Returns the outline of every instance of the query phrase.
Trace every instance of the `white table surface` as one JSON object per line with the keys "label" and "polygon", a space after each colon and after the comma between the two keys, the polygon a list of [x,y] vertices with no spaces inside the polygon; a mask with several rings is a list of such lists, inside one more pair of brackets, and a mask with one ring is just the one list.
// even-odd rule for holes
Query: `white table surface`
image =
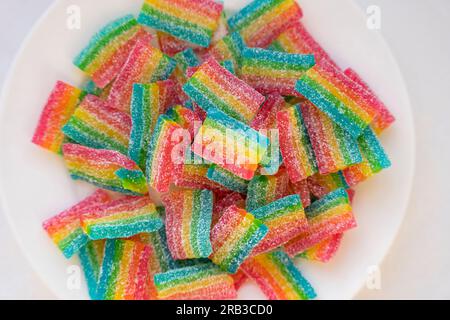
{"label": "white table surface", "polygon": [[[407,216],[394,244],[384,262],[380,265],[381,289],[377,290],[362,289],[357,298],[364,299],[450,299],[450,231],[450,207],[448,181],[450,177],[450,124],[450,41],[447,34],[450,29],[450,0],[355,0],[364,10],[370,5],[378,5],[381,10],[381,31],[391,48],[398,61],[408,87],[415,119],[417,142],[416,170],[413,190]],[[54,298],[31,268],[18,247],[2,213],[0,211],[0,299],[50,299]],[[52,0],[0,0],[0,86],[2,86],[15,54],[27,33]]]}

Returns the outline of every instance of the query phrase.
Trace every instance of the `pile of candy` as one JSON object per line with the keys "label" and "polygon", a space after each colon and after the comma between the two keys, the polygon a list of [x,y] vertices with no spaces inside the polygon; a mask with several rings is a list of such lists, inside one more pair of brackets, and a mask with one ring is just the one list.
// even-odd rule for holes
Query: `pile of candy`
{"label": "pile of candy", "polygon": [[86,83],[79,88],[58,81],[45,106],[32,142],[62,156],[72,178],[92,184],[98,188],[91,196],[44,222],[44,229],[66,257],[78,256],[85,273],[90,296],[94,299],[232,299],[245,281],[254,281],[269,299],[312,299],[317,294],[297,268],[301,259],[325,263],[335,256],[345,232],[357,226],[351,203],[355,186],[391,165],[377,137],[396,120],[355,70],[340,68],[310,34],[301,22],[303,12],[295,0],[256,0],[228,19],[219,0],[146,0],[137,18],[129,15],[108,24],[95,35],[73,62],[86,74]]}

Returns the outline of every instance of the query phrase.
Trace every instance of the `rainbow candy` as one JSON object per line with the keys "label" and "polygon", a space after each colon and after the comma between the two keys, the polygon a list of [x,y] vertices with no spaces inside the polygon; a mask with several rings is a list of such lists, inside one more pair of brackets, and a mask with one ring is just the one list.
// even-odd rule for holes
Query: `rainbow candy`
{"label": "rainbow candy", "polygon": [[172,190],[167,196],[163,197],[163,201],[166,207],[166,229],[168,245],[173,258],[177,260],[200,258],[207,258],[212,252],[211,243],[209,238],[210,234],[213,205],[213,195],[211,191],[207,190],[200,190],[184,189],[182,190]]}
{"label": "rainbow candy", "polygon": [[178,139],[174,139],[176,136],[175,132],[178,130],[183,130],[178,124],[166,116],[164,115],[159,117],[149,145],[147,158],[146,171],[148,184],[158,192],[168,192],[171,181],[172,183],[175,168],[175,164],[177,160],[172,158],[172,152],[179,143]]}
{"label": "rainbow candy", "polygon": [[367,128],[364,132],[358,139],[358,143],[363,159],[362,163],[352,166],[344,170],[343,174],[348,185],[352,187],[385,169],[389,168],[391,166],[391,162],[388,157],[376,135],[371,128]]}
{"label": "rainbow candy", "polygon": [[280,170],[276,175],[270,176],[261,175],[257,175],[249,182],[246,203],[246,209],[251,212],[252,211],[267,205],[270,203],[282,198],[287,195],[289,180],[286,170]]}
{"label": "rainbow candy", "polygon": [[331,120],[327,115],[307,101],[306,103],[301,104],[301,110],[305,125],[307,129],[313,149],[318,169],[320,174],[324,175],[337,172],[355,164],[362,162],[362,158],[355,139],[338,125]]}
{"label": "rainbow candy", "polygon": [[90,241],[84,246],[80,249],[78,254],[80,261],[86,280],[89,294],[92,299],[96,299],[97,284],[99,279],[100,269],[102,264],[105,244],[105,240],[96,240],[94,241]]}
{"label": "rainbow candy", "polygon": [[91,148],[102,149],[108,149],[118,151],[123,154],[127,154],[131,128],[131,119],[128,114],[110,107],[109,105],[96,96],[92,95],[87,95],[80,104],[70,119],[62,129],[64,134],[73,141]]}
{"label": "rainbow candy", "polygon": [[168,300],[203,300],[207,299],[216,300],[231,299],[237,296],[236,290],[234,284],[234,279],[211,263],[206,263],[189,267],[173,270],[163,273],[158,274],[154,277],[159,299]]}
{"label": "rainbow candy", "polygon": [[182,71],[185,73],[188,67],[195,67],[200,65],[201,64],[200,60],[191,47],[180,52],[173,56],[173,58],[177,63],[177,67]]}
{"label": "rainbow candy", "polygon": [[177,54],[183,51],[191,48],[192,44],[177,38],[167,33],[161,31],[157,31],[156,34],[157,34],[159,46],[162,52],[172,57]]}
{"label": "rainbow candy", "polygon": [[229,27],[232,32],[239,31],[245,42],[248,46],[255,47],[267,47],[284,31],[289,28],[299,20],[303,16],[302,11],[295,0],[256,0],[251,3],[242,9],[228,20]]}
{"label": "rainbow candy", "polygon": [[134,48],[120,72],[113,83],[108,97],[108,101],[111,106],[123,111],[129,112],[133,86],[136,83],[145,83],[159,81],[168,79],[172,73],[176,65],[175,61],[161,52],[159,49],[153,47],[150,43],[149,39],[144,39],[137,42]]}
{"label": "rainbow candy", "polygon": [[237,192],[232,192],[221,196],[215,195],[215,200],[213,208],[212,223],[213,227],[218,221],[227,208],[233,205],[235,205],[240,208],[245,208],[245,200],[241,194]]}
{"label": "rainbow candy", "polygon": [[170,79],[149,84],[134,84],[131,101],[131,110],[132,127],[128,152],[128,156],[138,164],[143,169],[145,169],[146,158],[148,150],[148,145],[153,131],[156,125],[159,115],[164,113],[171,105],[174,101],[173,97],[175,93],[173,89],[174,83]]}
{"label": "rainbow candy", "polygon": [[269,253],[263,254],[250,258],[242,265],[242,269],[247,276],[256,282],[268,299],[273,300],[307,300],[316,298],[316,293],[310,284],[296,267],[294,263],[285,252],[279,250]]}
{"label": "rainbow candy", "polygon": [[187,188],[202,189],[207,189],[215,191],[223,191],[226,189],[224,187],[211,180],[207,178],[208,171],[211,166],[207,164],[196,164],[184,163],[186,164],[177,165],[175,170],[174,179],[174,184],[179,187]]}
{"label": "rainbow candy", "polygon": [[154,203],[147,197],[139,197],[127,196],[93,208],[85,212],[81,217],[81,224],[84,232],[88,235],[90,239],[96,240],[103,239],[126,238],[144,232],[154,232],[162,227],[163,222]]}
{"label": "rainbow candy", "polygon": [[343,189],[339,189],[327,195],[321,199],[311,204],[305,211],[308,219],[309,227],[295,238],[288,242],[285,246],[286,252],[292,257],[297,255],[310,248],[323,240],[328,238],[333,235],[345,232],[349,229],[356,227],[356,222],[352,210],[347,192]]}
{"label": "rainbow candy", "polygon": [[222,3],[212,0],[145,0],[144,4],[138,18],[139,23],[155,29],[163,31],[178,38],[203,47],[209,47],[212,36],[218,27],[223,7]]}
{"label": "rainbow candy", "polygon": [[242,79],[258,91],[264,94],[270,94],[277,93],[281,95],[292,96],[299,95],[295,88],[297,80],[303,75],[305,71],[309,69],[315,65],[314,55],[292,54],[258,48],[244,48],[242,52],[240,75]]}
{"label": "rainbow candy", "polygon": [[306,259],[306,260],[317,261],[325,263],[329,261],[333,258],[340,246],[343,237],[343,233],[339,233],[341,234],[336,234],[332,236],[321,241],[315,245],[300,254],[299,257]]}
{"label": "rainbow candy", "polygon": [[147,38],[150,36],[137,22],[133,15],[127,15],[108,24],[92,37],[89,43],[74,60],[74,64],[92,78],[93,82],[101,89],[107,86],[118,74],[125,63],[130,53],[139,39]]}
{"label": "rainbow candy", "polygon": [[242,38],[238,32],[235,32],[231,34],[224,37],[220,40],[212,47],[209,49],[208,54],[213,57],[216,61],[220,62],[227,61],[232,61],[235,69],[237,69],[240,65],[242,51],[245,47],[245,44]]}
{"label": "rainbow candy", "polygon": [[192,140],[202,124],[202,122],[198,115],[192,110],[188,108],[181,105],[175,105],[166,112],[166,115],[172,119],[184,129],[188,131],[190,135],[190,139]]}
{"label": "rainbow candy", "polygon": [[211,240],[213,253],[210,257],[211,261],[218,265],[224,270],[232,274],[236,273],[240,266],[251,253],[254,248],[258,245],[268,232],[267,226],[257,219],[250,213],[234,205],[226,209],[212,230],[211,235]]}
{"label": "rainbow candy", "polygon": [[84,94],[81,90],[61,81],[58,81],[49,97],[43,110],[32,140],[33,143],[52,152],[57,153],[61,153],[61,148],[65,138],[61,130],[61,129],[67,122],[82,99]]}
{"label": "rainbow candy", "polygon": [[[67,167],[72,178],[76,180],[83,180],[104,189],[132,195],[141,195],[146,194],[148,190],[145,184],[145,180],[144,175],[135,162],[129,159],[117,151],[101,149],[94,149],[75,144],[66,143],[63,147],[64,159]],[[133,173],[134,179],[138,184],[135,184],[126,176],[124,180],[119,177],[124,171],[118,171],[123,168],[127,173]]]}
{"label": "rainbow candy", "polygon": [[299,234],[308,229],[308,222],[306,218],[301,199],[299,195],[291,195],[278,200],[258,209],[251,211],[252,215],[263,223],[269,228],[269,232],[253,251],[251,255],[255,255],[272,250],[284,244]]}
{"label": "rainbow candy", "polygon": [[141,242],[121,239],[110,239],[106,241],[103,261],[100,273],[96,296],[97,299],[108,300],[144,300],[148,298],[148,278],[150,277],[148,265],[151,254],[151,248]]}
{"label": "rainbow candy", "polygon": [[368,103],[369,98],[363,88],[349,78],[341,71],[324,59],[306,72],[298,81],[295,89],[330,117],[335,122],[355,138],[359,137],[367,126],[372,122],[379,112],[372,104]]}
{"label": "rainbow candy", "polygon": [[291,191],[300,196],[304,209],[305,208],[311,205],[311,195],[308,184],[308,180],[306,179],[295,183],[290,183],[290,187]]}
{"label": "rainbow candy", "polygon": [[323,175],[317,174],[312,176],[308,178],[308,187],[312,195],[318,199],[322,198],[326,195],[335,190],[341,188],[348,189],[349,187],[345,180],[342,172],[332,173],[333,174]]}
{"label": "rainbow candy", "polygon": [[49,236],[62,252],[66,258],[70,258],[84,246],[88,243],[89,240],[87,236],[83,233],[80,222],[80,217],[84,210],[88,209],[93,206],[104,203],[110,200],[109,194],[101,190],[97,190],[93,194],[74,206],[43,222],[43,227]]}
{"label": "rainbow candy", "polygon": [[314,174],[318,171],[311,144],[302,115],[300,107],[299,105],[287,108],[278,112],[277,117],[279,133],[280,148],[284,163],[288,172],[291,181],[295,183],[305,179]]}
{"label": "rainbow candy", "polygon": [[247,124],[251,122],[265,98],[259,93],[247,84],[222,67],[215,59],[209,57],[192,76],[183,87],[185,93],[202,108],[206,111],[215,108],[238,120]]}
{"label": "rainbow candy", "polygon": [[207,174],[207,178],[219,184],[229,190],[241,193],[242,194],[246,194],[247,192],[248,181],[243,179],[224,169],[216,165],[212,165],[208,170]]}
{"label": "rainbow candy", "polygon": [[247,180],[251,180],[259,164],[266,154],[269,143],[267,138],[246,125],[230,117],[218,110],[211,108],[208,112],[208,116],[197,134],[191,147],[193,152],[204,159],[218,165],[223,168],[241,178]]}

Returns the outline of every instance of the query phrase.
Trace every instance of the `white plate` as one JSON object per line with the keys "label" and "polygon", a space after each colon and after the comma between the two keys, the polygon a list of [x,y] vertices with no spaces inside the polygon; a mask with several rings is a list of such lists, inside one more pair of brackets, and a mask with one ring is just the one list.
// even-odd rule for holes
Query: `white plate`
{"label": "white plate", "polygon": [[[79,0],[75,2],[81,8],[81,30],[69,30],[66,26],[67,8],[74,3],[72,0],[60,0],[55,2],[31,32],[17,57],[3,93],[0,120],[0,191],[2,207],[26,256],[35,270],[58,298],[69,299],[87,298],[86,288],[68,289],[67,282],[71,271],[70,266],[78,263],[77,259],[65,260],[40,227],[42,221],[78,201],[93,189],[84,183],[71,181],[61,159],[31,144],[31,138],[43,105],[56,80],[62,80],[76,85],[81,84],[83,76],[71,63],[72,59],[85,44],[93,33],[110,20],[127,13],[137,13],[143,0]],[[330,264],[324,264],[301,262],[300,268],[316,289],[320,299],[352,298],[365,283],[370,267],[381,263],[393,240],[405,215],[411,186],[414,161],[414,130],[407,92],[396,62],[379,33],[367,29],[365,14],[351,0],[301,0],[305,15],[304,22],[341,67],[351,66],[361,74],[391,109],[398,120],[392,128],[382,136],[382,140],[393,162],[393,167],[358,187],[354,207],[359,226],[344,237],[341,250]],[[253,284],[246,284],[240,291],[240,298],[258,299],[264,297]],[[226,0],[226,8],[235,10],[249,1],[235,0]]]}

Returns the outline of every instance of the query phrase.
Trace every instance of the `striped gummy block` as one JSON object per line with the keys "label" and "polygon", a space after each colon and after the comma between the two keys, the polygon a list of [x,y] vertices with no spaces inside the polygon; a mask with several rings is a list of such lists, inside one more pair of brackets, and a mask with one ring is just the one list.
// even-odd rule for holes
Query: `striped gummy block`
{"label": "striped gummy block", "polygon": [[79,250],[78,254],[80,261],[85,277],[87,284],[89,295],[92,300],[96,299],[97,284],[99,279],[100,269],[103,261],[103,257],[105,244],[105,240],[95,240],[89,242]]}
{"label": "striped gummy block", "polygon": [[241,64],[241,59],[242,51],[246,46],[242,38],[238,32],[235,32],[225,36],[220,40],[213,46],[208,50],[208,55],[212,56],[216,61],[221,62],[228,61],[232,61],[235,69],[238,69]]}
{"label": "striped gummy block", "polygon": [[208,170],[207,174],[207,178],[215,182],[229,190],[241,193],[242,194],[246,194],[247,192],[248,181],[243,179],[224,169],[216,165],[212,165]]}

